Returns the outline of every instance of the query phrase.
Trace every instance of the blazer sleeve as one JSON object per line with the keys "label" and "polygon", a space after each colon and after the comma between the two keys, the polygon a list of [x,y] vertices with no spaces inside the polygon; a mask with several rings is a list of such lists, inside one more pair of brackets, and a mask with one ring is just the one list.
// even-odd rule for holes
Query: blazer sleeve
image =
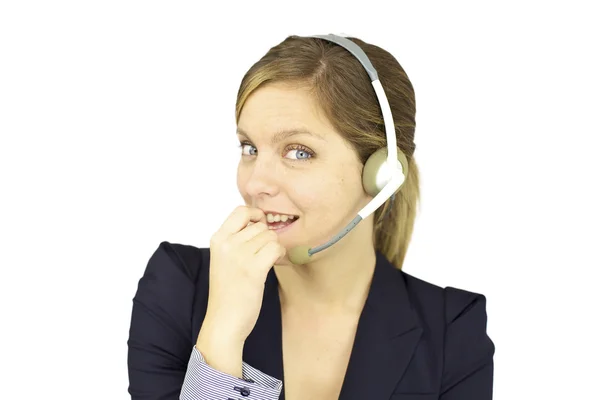
{"label": "blazer sleeve", "polygon": [[487,334],[486,298],[482,295],[450,287],[444,288],[446,324],[444,347],[444,370],[442,378],[441,395],[440,400],[491,400],[493,391],[493,356],[495,352],[495,345]]}
{"label": "blazer sleeve", "polygon": [[210,367],[196,348],[191,326],[194,298],[196,290],[195,279],[200,258],[196,248],[162,242],[149,260],[134,297],[129,334],[127,359],[129,380],[128,392],[133,400],[205,400],[236,398],[243,396],[251,400],[269,400],[278,398],[282,387],[282,382],[257,370],[243,362],[243,378],[225,374]]}

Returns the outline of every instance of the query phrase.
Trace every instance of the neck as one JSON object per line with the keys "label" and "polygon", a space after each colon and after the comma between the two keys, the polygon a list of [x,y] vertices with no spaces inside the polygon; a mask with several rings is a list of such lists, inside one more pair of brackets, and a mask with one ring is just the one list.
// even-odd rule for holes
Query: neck
{"label": "neck", "polygon": [[370,228],[365,224],[360,231],[352,232],[346,237],[347,241],[341,242],[324,251],[321,257],[310,263],[303,265],[275,265],[274,269],[279,285],[279,293],[281,306],[285,309],[292,308],[296,311],[309,314],[338,313],[360,313],[366,300],[374,271],[376,259]]}

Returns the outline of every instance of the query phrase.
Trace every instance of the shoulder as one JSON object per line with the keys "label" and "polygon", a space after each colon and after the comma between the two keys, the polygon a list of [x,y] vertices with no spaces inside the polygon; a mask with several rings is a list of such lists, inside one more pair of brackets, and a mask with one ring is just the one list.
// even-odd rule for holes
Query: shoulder
{"label": "shoulder", "polygon": [[[403,271],[399,271],[403,278],[406,285],[408,295],[411,301],[418,311],[425,311],[436,309],[439,313],[439,317],[445,325],[450,325],[466,315],[469,322],[476,322],[480,324],[486,322],[486,298],[484,294],[472,291],[462,288],[458,288],[450,286],[443,287],[426,281]],[[470,321],[473,316],[474,321]]]}
{"label": "shoulder", "polygon": [[169,277],[196,283],[204,265],[208,265],[208,259],[209,253],[207,248],[199,248],[191,245],[162,241],[154,251],[147,264],[144,274],[144,278],[165,278]]}
{"label": "shoulder", "polygon": [[495,351],[495,346],[487,332],[487,315],[486,304],[487,300],[484,294],[450,286],[442,287],[422,280],[404,272],[400,271],[404,279],[411,304],[429,337],[438,337],[441,342],[444,375],[443,380],[443,387],[450,387],[475,371],[492,365]]}
{"label": "shoulder", "polygon": [[162,241],[153,251],[148,260],[142,275],[138,282],[133,301],[129,344],[139,350],[144,346],[148,346],[148,352],[161,348],[168,349],[168,353],[176,356],[183,360],[189,355],[189,349],[193,346],[194,334],[192,327],[192,319],[194,308],[194,303],[197,298],[199,277],[206,264],[203,260],[206,254],[202,250],[193,246]]}
{"label": "shoulder", "polygon": [[168,313],[175,318],[189,319],[193,308],[193,303],[199,292],[198,284],[207,285],[208,278],[204,279],[202,275],[207,274],[209,263],[208,259],[209,253],[208,249],[182,244],[162,241],[151,255],[139,283],[134,299],[139,304],[144,304],[146,308]]}

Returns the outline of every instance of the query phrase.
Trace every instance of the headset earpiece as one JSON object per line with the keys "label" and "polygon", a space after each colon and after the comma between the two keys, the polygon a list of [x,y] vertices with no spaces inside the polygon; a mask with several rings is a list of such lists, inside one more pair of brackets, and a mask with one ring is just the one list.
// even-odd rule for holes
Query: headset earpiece
{"label": "headset earpiece", "polygon": [[[362,174],[362,179],[364,190],[371,196],[376,196],[389,181],[391,176],[391,172],[387,165],[387,147],[383,147],[374,152],[367,160],[364,166]],[[402,151],[398,148],[397,160],[402,164],[402,173],[406,179],[408,171],[408,162],[406,157]]]}

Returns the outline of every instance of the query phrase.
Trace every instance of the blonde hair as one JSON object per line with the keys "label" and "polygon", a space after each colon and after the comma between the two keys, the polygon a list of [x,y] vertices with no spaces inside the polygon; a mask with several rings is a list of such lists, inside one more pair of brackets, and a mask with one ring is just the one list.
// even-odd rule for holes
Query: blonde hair
{"label": "blonde hair", "polygon": [[[363,164],[374,151],[386,145],[384,122],[377,98],[366,71],[360,62],[343,47],[325,40],[292,35],[273,47],[247,71],[241,82],[236,101],[236,123],[246,101],[253,91],[268,83],[287,83],[308,89],[325,116],[340,135],[351,144]],[[374,214],[374,247],[401,270],[413,231],[420,196],[419,172],[413,156],[415,149],[414,141],[416,105],[413,87],[404,70],[395,58],[387,51],[356,38],[348,37],[364,51],[377,71],[392,112],[398,146],[408,159],[409,169],[404,183],[391,202],[389,198]]]}

